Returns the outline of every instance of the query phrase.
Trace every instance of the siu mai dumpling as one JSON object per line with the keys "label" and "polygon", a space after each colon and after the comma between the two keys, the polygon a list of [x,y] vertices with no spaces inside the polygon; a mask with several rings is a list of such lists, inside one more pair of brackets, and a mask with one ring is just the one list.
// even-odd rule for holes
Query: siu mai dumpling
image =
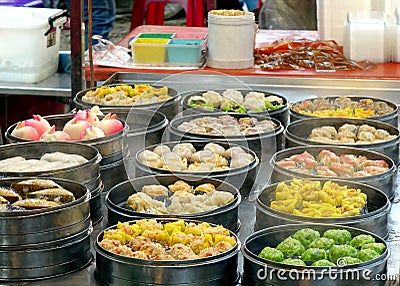
{"label": "siu mai dumpling", "polygon": [[67,203],[75,200],[74,194],[71,192],[62,188],[49,188],[51,189],[46,189],[32,192],[28,192],[26,195],[27,198],[45,199],[46,200],[53,201],[59,203]]}
{"label": "siu mai dumpling", "polygon": [[215,186],[213,184],[209,183],[205,183],[198,186],[194,189],[194,193],[197,194],[209,194],[215,191]]}
{"label": "siu mai dumpling", "polygon": [[177,180],[174,184],[170,184],[168,187],[171,191],[172,192],[174,193],[178,191],[184,191],[189,193],[193,193],[193,187],[189,185],[189,184],[182,180]]}
{"label": "siu mai dumpling", "polygon": [[60,204],[56,202],[42,199],[25,199],[17,201],[11,205],[14,207],[19,207],[23,208],[27,210],[31,210],[49,208],[59,206]]}
{"label": "siu mai dumpling", "polygon": [[12,183],[11,186],[14,189],[20,194],[24,195],[29,192],[39,191],[40,190],[54,188],[61,188],[58,184],[51,180],[47,179],[30,179],[26,180]]}
{"label": "siu mai dumpling", "polygon": [[[0,187],[0,196],[4,199],[9,203],[14,203],[14,202],[22,199],[14,190],[6,187]],[[0,201],[0,203],[4,203],[2,202]]]}

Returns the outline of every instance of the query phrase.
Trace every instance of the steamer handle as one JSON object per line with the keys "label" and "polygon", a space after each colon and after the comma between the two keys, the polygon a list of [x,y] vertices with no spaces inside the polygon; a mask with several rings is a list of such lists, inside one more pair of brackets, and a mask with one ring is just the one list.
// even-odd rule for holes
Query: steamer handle
{"label": "steamer handle", "polygon": [[58,19],[62,17],[68,17],[68,11],[66,10],[64,10],[54,15],[49,17],[48,20],[48,24],[49,22],[50,27],[44,34],[44,36],[47,36],[54,28],[54,22]]}

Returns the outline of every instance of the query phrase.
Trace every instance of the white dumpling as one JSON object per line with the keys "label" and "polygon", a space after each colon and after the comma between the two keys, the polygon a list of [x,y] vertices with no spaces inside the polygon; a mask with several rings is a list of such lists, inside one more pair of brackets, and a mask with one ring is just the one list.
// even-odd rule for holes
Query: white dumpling
{"label": "white dumpling", "polygon": [[164,168],[165,168],[172,171],[182,171],[186,170],[186,167],[184,163],[179,155],[173,152],[169,152],[171,153],[167,153],[162,156],[162,159],[164,163]]}
{"label": "white dumpling", "polygon": [[263,102],[264,102],[265,98],[265,94],[261,92],[251,91],[248,93],[247,94],[244,99],[246,101],[247,99],[254,98],[259,100]]}
{"label": "white dumpling", "polygon": [[156,147],[153,150],[153,152],[160,156],[160,157],[164,155],[163,154],[171,152],[170,148],[166,145],[160,145]]}
{"label": "white dumpling", "polygon": [[197,151],[191,143],[178,143],[180,144],[176,144],[172,149],[172,152],[178,154],[181,159],[185,159],[184,158],[188,161],[189,161],[193,153]]}
{"label": "white dumpling", "polygon": [[222,93],[222,99],[227,99],[237,104],[242,104],[244,99],[242,94],[240,91],[233,89],[228,89]]}
{"label": "white dumpling", "polygon": [[249,165],[252,161],[250,157],[246,156],[236,156],[232,158],[230,164],[230,168],[238,168],[240,167]]}
{"label": "white dumpling", "polygon": [[264,101],[260,99],[255,97],[250,97],[252,98],[246,98],[244,101],[243,106],[247,109],[245,110],[250,110],[254,111],[256,110],[258,111],[265,110],[265,106]]}
{"label": "white dumpling", "polygon": [[229,148],[224,152],[224,156],[227,158],[231,158],[237,156],[242,156],[243,154],[247,154],[247,152],[243,149],[240,147],[236,146],[234,147]]}
{"label": "white dumpling", "polygon": [[211,163],[215,164],[215,163],[217,159],[216,154],[212,151],[208,149],[204,149],[206,150],[199,151],[192,154],[191,159],[192,162],[198,162]]}
{"label": "white dumpling", "polygon": [[60,152],[53,152],[51,153],[46,153],[39,159],[49,162],[60,162],[72,165],[77,165],[86,163],[88,160],[82,156],[77,154],[71,154]]}
{"label": "white dumpling", "polygon": [[207,91],[207,92],[202,94],[202,96],[206,99],[207,103],[208,104],[212,104],[215,108],[219,108],[221,104],[222,97],[218,92],[212,91]]}
{"label": "white dumpling", "polygon": [[209,143],[204,146],[205,151],[206,149],[210,150],[216,154],[221,155],[223,155],[225,151],[224,147],[221,146],[221,145],[214,143]]}

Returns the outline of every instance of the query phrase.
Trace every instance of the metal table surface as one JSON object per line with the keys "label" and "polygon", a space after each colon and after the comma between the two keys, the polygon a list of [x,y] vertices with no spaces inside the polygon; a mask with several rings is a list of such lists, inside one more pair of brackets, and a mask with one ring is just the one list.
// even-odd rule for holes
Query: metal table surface
{"label": "metal table surface", "polygon": [[66,72],[57,72],[50,77],[38,83],[26,83],[8,82],[0,81],[0,95],[31,95],[44,96],[67,97],[71,97],[71,74]]}

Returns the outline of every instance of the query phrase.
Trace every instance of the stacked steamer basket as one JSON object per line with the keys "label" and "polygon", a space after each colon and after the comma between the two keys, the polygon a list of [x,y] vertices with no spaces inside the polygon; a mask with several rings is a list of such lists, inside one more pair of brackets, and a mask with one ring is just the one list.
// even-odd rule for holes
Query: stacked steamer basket
{"label": "stacked steamer basket", "polygon": [[[96,253],[96,268],[94,274],[97,281],[104,285],[199,285],[203,286],[210,285],[237,285],[240,277],[238,270],[238,256],[241,244],[237,236],[232,232],[220,226],[199,221],[187,220],[166,219],[162,220],[142,220],[119,223],[106,229],[98,235],[94,246]],[[126,242],[122,238],[126,229],[130,232],[131,248],[126,247]],[[149,237],[144,238],[143,233],[148,233]],[[204,239],[210,237],[209,243]],[[158,233],[157,239],[152,238]],[[135,230],[133,233],[128,229]]]}
{"label": "stacked steamer basket", "polygon": [[[55,206],[44,208],[31,209],[27,207],[23,208],[14,206],[15,202],[4,207],[0,214],[1,225],[0,254],[0,281],[10,283],[38,280],[67,274],[87,266],[91,262],[90,239],[91,227],[89,203],[90,193],[84,185],[69,180],[45,177],[46,185],[49,180],[73,194],[74,200],[61,204],[51,201]],[[39,187],[38,179],[34,177],[19,177],[17,178],[6,178],[0,179],[0,186],[9,190],[10,186],[16,190],[15,183],[19,184],[23,181],[28,180],[36,182],[31,184],[25,183],[29,190],[26,194],[34,194],[33,188]],[[21,192],[27,192],[24,188]],[[21,194],[20,189],[17,194]]]}
{"label": "stacked steamer basket", "polygon": [[131,110],[144,109],[154,111],[158,111],[166,115],[169,121],[179,113],[179,106],[180,96],[176,90],[165,86],[154,86],[146,84],[131,84],[127,85],[115,84],[114,85],[110,85],[83,90],[77,93],[73,101],[77,108],[84,109],[90,108],[96,105],[102,108],[117,108],[128,112]]}
{"label": "stacked steamer basket", "polygon": [[129,110],[117,108],[102,108],[101,110],[103,114],[107,114],[110,112],[116,115],[124,121],[128,127],[128,132],[123,138],[123,146],[127,146],[128,150],[127,154],[124,156],[123,160],[127,173],[128,178],[134,178],[134,168],[128,164],[128,158],[135,155],[140,150],[148,146],[159,143],[169,122],[165,115],[161,112],[142,109],[135,109]]}
{"label": "stacked steamer basket", "polygon": [[203,114],[199,113],[175,118],[171,122],[167,130],[171,140],[199,140],[205,142],[213,141],[222,143],[237,144],[246,148],[254,152],[260,160],[260,164],[257,173],[255,185],[246,190],[241,189],[242,195],[248,195],[252,189],[257,189],[266,184],[265,179],[270,176],[269,160],[277,150],[283,149],[283,125],[276,119],[264,116],[252,115],[237,113],[221,113]]}
{"label": "stacked steamer basket", "polygon": [[[193,91],[182,94],[182,100],[183,114],[202,113],[207,114],[211,112],[222,112],[222,111],[244,113],[255,115],[270,117],[275,119],[281,122],[283,126],[287,126],[289,122],[289,105],[286,98],[277,94],[261,90],[231,89],[225,90]],[[233,93],[239,96],[236,102],[228,102],[224,101],[225,95],[229,97],[231,93]]]}
{"label": "stacked steamer basket", "polygon": [[[289,109],[290,121],[291,122],[307,118],[322,117],[329,117],[331,118],[335,116],[342,117],[369,118],[369,119],[381,121],[392,125],[397,128],[398,124],[398,106],[394,103],[380,98],[353,96],[331,96],[327,97],[321,97],[314,99],[300,101],[292,104]],[[367,110],[366,114],[361,110],[356,108]],[[337,111],[340,113],[335,113],[332,111]],[[357,114],[359,110],[361,114]]]}
{"label": "stacked steamer basket", "polygon": [[[68,179],[82,184],[87,187],[90,192],[90,204],[91,220],[95,223],[101,220],[103,216],[101,204],[101,194],[103,187],[100,175],[100,169],[99,165],[101,160],[101,156],[95,147],[79,143],[69,142],[39,142],[24,142],[16,144],[11,144],[0,146],[0,177],[4,178],[11,177],[31,176],[42,177],[51,177]],[[15,157],[23,158],[29,162],[38,161],[46,154],[53,154],[62,158],[68,155],[74,156],[78,155],[86,159],[86,162],[80,162],[68,167],[59,166],[54,169],[45,168],[41,169],[34,165],[23,167],[21,161],[17,162],[12,168],[6,168],[5,161]]]}
{"label": "stacked steamer basket", "polygon": [[[386,243],[382,238],[370,232],[356,228],[326,224],[290,224],[266,228],[258,231],[252,234],[244,241],[242,249],[244,272],[242,278],[242,285],[266,285],[304,285],[304,280],[307,280],[307,285],[320,285],[324,283],[328,285],[354,285],[355,281],[364,285],[384,285],[386,281],[372,281],[372,277],[378,277],[379,275],[386,274],[388,260],[390,252]],[[325,259],[321,259],[317,266],[313,262],[301,255],[294,255],[295,259],[284,260],[278,259],[275,262],[273,257],[269,256],[266,258],[260,256],[261,251],[266,247],[275,248],[283,241],[289,237],[304,229],[313,233],[318,233],[317,237],[324,237],[328,238],[325,232],[329,230],[335,230],[340,229],[340,233],[350,234],[347,240],[342,240],[346,243],[350,243],[352,238],[359,236],[359,238],[366,237],[375,243],[382,246],[380,255],[378,252],[372,259],[366,259],[363,260],[353,257],[342,258],[336,259],[340,252],[336,249],[347,249],[341,253],[351,252],[353,256],[355,252],[361,253],[366,251],[356,250],[363,247],[360,245],[343,247],[342,242],[332,239],[335,244],[335,255],[330,255]],[[284,252],[287,254],[291,251],[288,247]],[[296,257],[304,258],[303,261]],[[326,255],[323,249],[322,255]],[[336,262],[330,262],[327,258]],[[297,265],[289,264],[297,262]]]}
{"label": "stacked steamer basket", "polygon": [[345,146],[359,148],[379,152],[393,159],[396,166],[399,162],[399,151],[400,133],[397,128],[389,124],[374,120],[357,118],[308,118],[290,123],[284,133],[286,141],[286,148],[299,146],[320,145]]}
{"label": "stacked steamer basket", "polygon": [[[231,231],[236,232],[239,230],[240,224],[238,209],[241,200],[241,196],[237,188],[226,182],[219,180],[197,176],[183,175],[152,175],[138,178],[121,183],[112,188],[106,197],[106,204],[108,211],[108,222],[110,226],[118,223],[132,220],[145,218],[150,219],[162,219],[181,218],[185,220],[199,220],[223,226]],[[144,199],[147,199],[148,205],[142,206]],[[147,196],[143,194],[150,194],[152,200]],[[183,194],[187,195],[183,198],[178,196]],[[160,206],[159,202],[163,202]]]}
{"label": "stacked steamer basket", "polygon": [[[238,188],[242,196],[247,195],[255,182],[257,169],[259,162],[258,158],[254,152],[247,148],[236,144],[217,142],[212,142],[208,143],[204,141],[194,140],[188,140],[184,141],[171,141],[150,146],[138,152],[132,164],[135,168],[135,176],[138,177],[151,175],[172,174],[177,176],[186,175],[193,175],[218,179],[233,185]],[[235,158],[234,153],[240,154]]]}
{"label": "stacked steamer basket", "polygon": [[[99,152],[102,158],[100,162],[100,170],[101,180],[104,187],[104,191],[106,192],[116,183],[126,180],[127,176],[124,165],[123,159],[128,151],[127,146],[123,146],[123,137],[126,133],[128,128],[124,121],[119,120],[122,124],[122,129],[114,133],[106,135],[105,136],[93,139],[81,140],[78,142],[95,147]],[[44,116],[44,119],[48,121],[51,126],[55,126],[57,130],[63,130],[63,128],[67,123],[72,121],[77,115],[73,114],[61,114],[59,115]],[[28,142],[33,140],[22,139],[13,135],[13,131],[17,128],[18,122],[9,127],[6,133],[6,136],[8,143],[23,142]],[[99,121],[100,120],[106,117],[98,116]]]}
{"label": "stacked steamer basket", "polygon": [[[382,285],[376,282],[370,283],[362,274],[368,269],[372,275],[386,273],[389,254],[388,246],[384,240],[389,235],[388,218],[395,192],[396,166],[399,161],[399,152],[398,109],[395,104],[381,99],[358,97],[328,97],[302,101],[290,105],[290,123],[284,131],[286,148],[275,153],[270,160],[272,171],[269,185],[260,192],[255,202],[256,210],[255,232],[245,240],[242,251],[244,257],[242,281],[242,285],[301,285],[301,279],[286,279],[290,271],[301,274],[306,272],[316,274],[307,278],[309,285],[317,285],[321,282],[338,285],[352,285],[353,281],[341,278],[334,280],[328,274],[334,271],[342,271],[343,276],[353,272],[366,285]],[[384,247],[384,251],[367,260],[340,259],[339,263],[325,262],[321,264],[306,260],[298,264],[291,264],[305,256],[299,253],[285,261],[262,257],[261,251],[268,246],[264,251],[275,250],[281,242],[301,229],[316,229],[322,237],[328,229],[348,231],[353,236],[368,237]],[[376,129],[378,133],[390,136],[385,142],[379,135],[376,142],[371,139]],[[328,260],[334,249],[322,251]],[[352,254],[353,258],[364,252],[360,247]],[[340,128],[347,133],[336,136]],[[347,203],[352,199],[359,201],[355,204]],[[360,135],[356,132],[361,129],[366,132]],[[284,275],[278,277],[278,271]]]}

